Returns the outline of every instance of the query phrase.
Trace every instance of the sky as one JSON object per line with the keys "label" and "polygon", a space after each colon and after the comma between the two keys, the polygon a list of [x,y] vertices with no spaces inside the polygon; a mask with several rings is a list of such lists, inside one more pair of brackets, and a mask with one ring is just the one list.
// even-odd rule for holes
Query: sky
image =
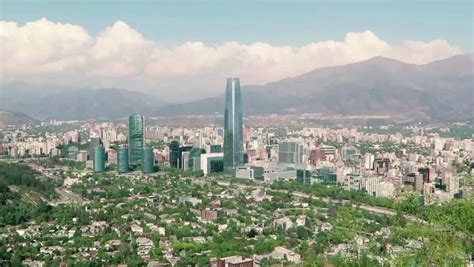
{"label": "sky", "polygon": [[422,64],[456,55],[473,52],[473,5],[470,1],[250,1],[45,1],[0,0],[1,84],[21,81],[26,83],[55,85],[65,87],[116,87],[143,91],[161,96],[167,100],[187,100],[214,95],[223,91],[226,77],[240,76],[242,84],[262,84],[305,73],[316,68],[346,64],[381,55],[409,63]]}

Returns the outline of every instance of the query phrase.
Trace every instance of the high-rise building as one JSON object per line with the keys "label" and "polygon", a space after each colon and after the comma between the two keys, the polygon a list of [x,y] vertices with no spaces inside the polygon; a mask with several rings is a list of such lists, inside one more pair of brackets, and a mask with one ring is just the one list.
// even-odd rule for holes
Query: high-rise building
{"label": "high-rise building", "polygon": [[193,148],[190,152],[189,158],[188,169],[192,171],[196,171],[200,170],[200,157],[203,152],[202,153],[202,149],[198,148]]}
{"label": "high-rise building", "polygon": [[303,145],[301,142],[297,141],[293,141],[289,140],[290,141],[284,141],[279,144],[278,157],[279,155],[279,162],[282,163],[295,164],[304,162],[303,161]]}
{"label": "high-rise building", "polygon": [[129,172],[129,152],[128,148],[119,148],[117,154],[117,169],[118,173],[125,173]]}
{"label": "high-rise building", "polygon": [[140,114],[134,114],[129,117],[129,134],[128,138],[129,148],[129,163],[132,167],[136,167],[139,164],[141,164],[142,158],[142,151],[144,147],[145,143],[145,126],[144,117]]}
{"label": "high-rise building", "polygon": [[142,157],[142,172],[145,173],[150,173],[154,172],[154,157],[153,148],[145,148],[141,150],[143,154]]}
{"label": "high-rise building", "polygon": [[106,162],[105,155],[105,148],[102,146],[97,146],[95,149],[94,155],[93,166],[94,172],[104,172],[105,170],[105,160]]}
{"label": "high-rise building", "polygon": [[239,78],[229,78],[227,79],[224,121],[224,173],[227,175],[235,175],[235,167],[244,164],[243,139],[243,125],[241,101],[241,91]]}
{"label": "high-rise building", "polygon": [[103,143],[101,139],[97,137],[92,137],[90,142],[89,145],[89,158],[90,160],[94,160],[95,156],[95,148],[98,146],[102,145]]}
{"label": "high-rise building", "polygon": [[181,152],[180,163],[181,169],[185,170],[185,171],[189,169],[190,151],[183,151]]}
{"label": "high-rise building", "polygon": [[[187,170],[188,167],[189,153],[192,149],[194,147],[190,146],[182,146],[179,148],[178,161],[178,168]],[[186,156],[183,155],[187,154],[186,155]],[[186,157],[186,159],[183,158]]]}
{"label": "high-rise building", "polygon": [[179,163],[180,145],[178,140],[173,140],[170,142],[169,149],[169,162],[171,167],[179,168],[178,167]]}
{"label": "high-rise building", "polygon": [[375,157],[374,155],[370,153],[366,153],[364,156],[364,167],[366,170],[370,170],[373,169],[373,168]]}
{"label": "high-rise building", "polygon": [[202,172],[203,171],[204,175],[209,175],[207,174],[213,173],[222,172],[224,167],[224,163],[223,161],[224,157],[224,153],[214,153],[210,154],[201,154],[200,160],[201,168]]}

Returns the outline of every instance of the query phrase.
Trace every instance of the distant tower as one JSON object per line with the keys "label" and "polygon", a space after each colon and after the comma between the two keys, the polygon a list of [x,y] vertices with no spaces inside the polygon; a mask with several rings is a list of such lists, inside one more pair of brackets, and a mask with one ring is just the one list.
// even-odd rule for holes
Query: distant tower
{"label": "distant tower", "polygon": [[144,148],[142,151],[143,154],[142,159],[142,172],[145,173],[153,173],[154,171],[154,157],[153,148]]}
{"label": "distant tower", "polygon": [[178,140],[173,140],[170,142],[169,149],[169,162],[171,167],[177,168],[179,167],[180,149],[180,144]]}
{"label": "distant tower", "polygon": [[95,147],[93,164],[94,172],[104,172],[105,170],[105,148],[102,146],[99,146]]}
{"label": "distant tower", "polygon": [[226,93],[224,121],[224,174],[234,176],[235,174],[235,167],[244,164],[243,139],[243,125],[241,101],[241,91],[239,78],[228,78],[227,80]]}
{"label": "distant tower", "polygon": [[129,172],[129,152],[128,148],[119,148],[117,154],[117,169],[118,173],[125,173]]}
{"label": "distant tower", "polygon": [[89,145],[89,158],[90,160],[94,160],[95,156],[95,148],[98,146],[103,145],[103,143],[101,139],[97,137],[92,137],[90,142]]}
{"label": "distant tower", "polygon": [[142,151],[144,147],[145,143],[145,128],[144,117],[140,114],[134,114],[129,117],[129,134],[128,138],[129,148],[129,164],[133,167],[135,167],[142,162]]}

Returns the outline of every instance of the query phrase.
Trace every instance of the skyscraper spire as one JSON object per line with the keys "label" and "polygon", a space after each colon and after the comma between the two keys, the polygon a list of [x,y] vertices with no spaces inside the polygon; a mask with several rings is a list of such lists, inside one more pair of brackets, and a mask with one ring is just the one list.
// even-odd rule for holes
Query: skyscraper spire
{"label": "skyscraper spire", "polygon": [[242,117],[241,96],[240,83],[239,78],[227,78],[225,110],[224,117],[224,174],[233,176],[235,173],[235,166],[243,165],[244,161],[243,154],[243,122]]}

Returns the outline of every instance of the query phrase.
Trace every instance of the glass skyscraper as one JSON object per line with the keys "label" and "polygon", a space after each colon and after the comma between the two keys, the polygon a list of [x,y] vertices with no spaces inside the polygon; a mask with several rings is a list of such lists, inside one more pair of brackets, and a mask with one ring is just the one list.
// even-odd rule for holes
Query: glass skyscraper
{"label": "glass skyscraper", "polygon": [[93,162],[93,166],[94,172],[104,172],[105,170],[105,148],[101,145],[96,147],[95,146],[94,154],[95,154]]}
{"label": "glass skyscraper", "polygon": [[224,123],[224,174],[234,176],[235,174],[235,167],[244,164],[243,139],[243,121],[242,117],[241,94],[240,83],[239,78],[228,78],[227,80],[225,104]]}
{"label": "glass skyscraper", "polygon": [[129,134],[128,138],[129,148],[129,162],[130,166],[135,167],[142,163],[142,151],[144,147],[145,143],[145,128],[144,117],[140,114],[134,114],[129,117]]}

